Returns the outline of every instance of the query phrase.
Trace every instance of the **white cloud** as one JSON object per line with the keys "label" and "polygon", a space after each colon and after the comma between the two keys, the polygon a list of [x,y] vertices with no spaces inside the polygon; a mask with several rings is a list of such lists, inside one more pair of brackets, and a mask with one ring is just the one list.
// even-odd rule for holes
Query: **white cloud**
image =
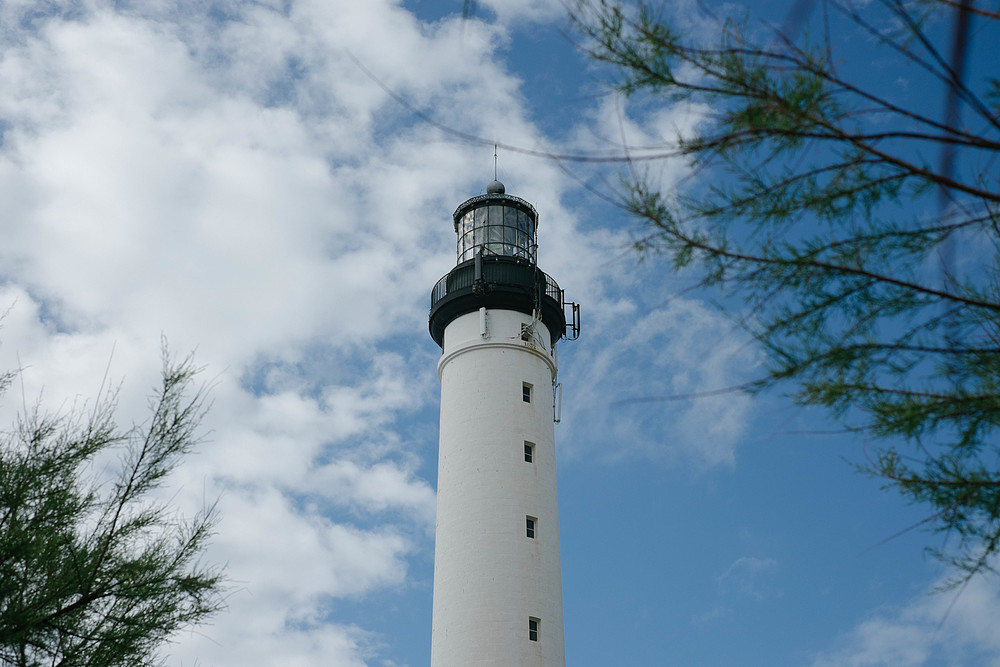
{"label": "white cloud", "polygon": [[671,193],[690,171],[687,161],[679,158],[648,160],[643,158],[672,154],[677,148],[678,139],[690,137],[695,131],[703,129],[711,116],[711,110],[706,104],[690,103],[671,105],[655,105],[650,109],[644,105],[631,102],[624,94],[616,93],[602,96],[600,103],[589,112],[588,123],[577,125],[570,140],[576,151],[582,154],[609,157],[629,156],[635,160],[627,167],[664,193]]}
{"label": "white cloud", "polygon": [[426,482],[414,478],[412,471],[392,462],[382,462],[369,467],[363,467],[351,461],[340,460],[319,468],[311,484],[313,492],[324,492],[330,500],[371,512],[377,512],[399,507],[411,511],[429,527],[433,526],[434,516],[434,492]]}
{"label": "white cloud", "polygon": [[1000,665],[1000,636],[996,631],[996,619],[1000,617],[1000,582],[993,576],[981,576],[974,579],[961,592],[925,593],[902,606],[879,609],[838,640],[837,646],[815,657],[813,664],[819,667],[881,665],[896,665],[900,666],[933,664],[964,665]]}
{"label": "white cloud", "polygon": [[537,21],[546,21],[562,18],[566,13],[565,3],[561,0],[476,0],[475,5],[480,5],[495,13],[497,20],[506,25],[521,24]]}
{"label": "white cloud", "polygon": [[760,600],[774,593],[768,581],[768,577],[778,569],[778,562],[772,558],[761,558],[750,556],[745,556],[737,559],[721,574],[714,579],[722,592]]}
{"label": "white cloud", "polygon": [[614,342],[602,346],[573,343],[581,348],[573,351],[572,367],[565,376],[572,395],[567,423],[572,433],[562,441],[569,454],[579,453],[577,441],[603,445],[601,453],[612,458],[639,456],[672,463],[686,462],[701,468],[734,464],[737,448],[751,420],[751,397],[737,391],[701,396],[694,395],[735,387],[752,378],[757,369],[757,355],[729,320],[692,300],[677,298],[644,313],[641,304],[620,304],[590,326],[597,329],[596,339]]}

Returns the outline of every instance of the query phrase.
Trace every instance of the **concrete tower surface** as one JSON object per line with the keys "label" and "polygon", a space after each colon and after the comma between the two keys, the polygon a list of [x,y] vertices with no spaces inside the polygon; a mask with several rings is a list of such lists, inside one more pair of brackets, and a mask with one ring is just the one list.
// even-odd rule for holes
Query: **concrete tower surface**
{"label": "concrete tower surface", "polygon": [[437,369],[441,383],[441,402],[431,667],[469,667],[475,665],[503,667],[565,666],[554,435],[557,361],[555,343],[567,333],[566,305],[570,306],[570,338],[579,334],[579,307],[565,302],[557,283],[537,268],[535,241],[538,215],[531,203],[505,193],[504,185],[494,180],[485,194],[467,200],[453,213],[458,240],[458,265],[435,285],[431,295],[430,334],[444,350]]}

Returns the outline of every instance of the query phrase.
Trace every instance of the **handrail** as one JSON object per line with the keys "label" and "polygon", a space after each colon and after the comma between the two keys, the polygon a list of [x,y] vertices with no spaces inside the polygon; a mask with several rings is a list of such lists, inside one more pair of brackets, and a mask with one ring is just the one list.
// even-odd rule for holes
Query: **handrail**
{"label": "handrail", "polygon": [[[522,262],[500,261],[490,258],[483,258],[483,282],[487,285],[499,285],[519,287],[527,291],[533,290],[537,280],[534,276],[535,270],[545,281],[545,295],[562,305],[563,301],[562,290],[551,276]],[[431,308],[448,295],[462,290],[474,288],[474,264],[471,260],[456,267],[436,283],[431,291]]]}

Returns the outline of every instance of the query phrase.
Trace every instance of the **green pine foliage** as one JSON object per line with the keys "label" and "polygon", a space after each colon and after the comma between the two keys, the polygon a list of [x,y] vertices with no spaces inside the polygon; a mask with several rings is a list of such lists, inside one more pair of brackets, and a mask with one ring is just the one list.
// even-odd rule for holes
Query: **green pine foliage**
{"label": "green pine foliage", "polygon": [[[189,359],[173,364],[164,357],[163,383],[150,401],[151,414],[147,422],[122,431],[114,421],[115,395],[103,396],[91,412],[52,418],[36,410],[22,417],[13,430],[0,435],[0,665],[27,667],[58,665],[81,667],[131,667],[162,664],[161,648],[176,631],[201,623],[223,606],[221,569],[202,563],[201,556],[213,531],[214,506],[187,520],[152,495],[197,440],[196,432],[205,407],[203,391],[191,389],[196,370]],[[115,458],[118,454],[116,471],[109,479],[107,467]]]}
{"label": "green pine foliage", "polygon": [[[688,102],[708,110],[693,136],[665,137],[662,151],[636,150],[620,202],[646,226],[636,246],[643,254],[664,256],[677,270],[697,271],[701,282],[745,303],[743,322],[769,354],[768,374],[754,388],[784,386],[803,405],[823,406],[872,445],[871,460],[861,468],[932,510],[926,524],[953,537],[938,556],[957,567],[954,585],[992,567],[1000,542],[1000,264],[1000,97],[996,77],[963,74],[975,36],[980,49],[994,49],[1000,28],[1000,13],[949,0],[882,0],[853,4],[836,0],[794,3],[792,10],[812,7],[808,19],[791,28],[752,23],[748,17],[712,16],[704,6],[696,22],[665,6],[604,0],[572,0],[569,12],[592,58],[615,67],[618,88],[649,107]],[[664,193],[643,167],[658,159],[682,159],[692,165],[704,185]],[[850,62],[859,43],[873,54],[864,65],[908,77],[923,94],[901,95]],[[863,37],[848,46],[832,37],[847,32]]]}

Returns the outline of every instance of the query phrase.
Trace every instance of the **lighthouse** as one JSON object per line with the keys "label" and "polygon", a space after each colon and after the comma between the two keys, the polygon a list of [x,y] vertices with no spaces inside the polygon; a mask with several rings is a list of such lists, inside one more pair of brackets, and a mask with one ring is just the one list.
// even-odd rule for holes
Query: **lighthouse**
{"label": "lighthouse", "polygon": [[457,237],[457,265],[432,288],[429,331],[443,351],[437,369],[441,385],[441,399],[431,658],[431,667],[552,667],[565,665],[554,436],[554,423],[559,419],[556,342],[579,336],[579,307],[566,301],[557,283],[537,267],[538,212],[528,201],[505,193],[504,184],[493,180],[485,193],[462,203],[452,216]]}

